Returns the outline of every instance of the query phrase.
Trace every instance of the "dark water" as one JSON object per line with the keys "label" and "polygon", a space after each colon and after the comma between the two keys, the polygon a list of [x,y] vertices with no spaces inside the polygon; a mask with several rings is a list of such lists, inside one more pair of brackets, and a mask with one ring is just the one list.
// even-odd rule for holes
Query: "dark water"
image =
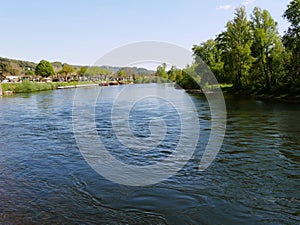
{"label": "dark water", "polygon": [[[54,91],[0,98],[0,224],[300,224],[300,105],[275,102],[265,102],[248,98],[226,97],[228,116],[226,136],[222,148],[212,165],[204,172],[198,171],[198,165],[210,131],[210,116],[209,107],[204,97],[196,96],[191,97],[196,106],[201,126],[201,137],[194,156],[182,170],[167,180],[158,184],[144,187],[130,187],[117,184],[105,179],[94,171],[86,162],[78,149],[72,128],[72,103],[75,89]],[[178,141],[178,115],[173,113],[172,106],[162,107],[163,102],[154,100],[136,107],[132,112],[132,124],[135,136],[148,137],[149,130],[140,128],[139,121],[148,116],[167,116],[169,131],[174,137],[168,136],[157,153],[144,156],[132,155],[130,151],[123,152],[112,131],[108,116],[112,98],[102,98],[98,103],[96,109],[96,122],[98,130],[107,146],[114,150],[113,155],[121,160],[131,159],[130,163],[138,165],[149,162],[153,163],[156,157],[166,157],[172,148]],[[121,87],[107,87],[113,93],[118,93]],[[136,90],[143,92],[143,86],[135,85]],[[182,91],[177,89],[178,95],[187,95]],[[170,88],[156,86],[152,88]],[[87,93],[93,89],[86,89]]]}

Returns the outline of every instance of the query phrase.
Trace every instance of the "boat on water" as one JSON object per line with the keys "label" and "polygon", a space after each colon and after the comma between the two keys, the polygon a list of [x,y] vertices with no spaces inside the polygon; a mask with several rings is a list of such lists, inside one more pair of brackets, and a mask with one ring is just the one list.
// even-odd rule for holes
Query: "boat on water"
{"label": "boat on water", "polygon": [[118,85],[119,85],[119,82],[115,80],[111,81],[110,80],[109,85],[113,86]]}
{"label": "boat on water", "polygon": [[109,83],[107,81],[103,81],[98,85],[101,86],[109,86]]}

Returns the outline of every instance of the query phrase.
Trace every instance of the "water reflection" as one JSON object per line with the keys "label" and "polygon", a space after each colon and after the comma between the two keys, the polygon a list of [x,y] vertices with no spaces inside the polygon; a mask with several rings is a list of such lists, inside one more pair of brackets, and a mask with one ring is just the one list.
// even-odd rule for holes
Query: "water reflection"
{"label": "water reflection", "polygon": [[[191,96],[198,110],[201,129],[201,137],[193,159],[175,176],[160,184],[141,188],[135,188],[118,185],[106,180],[93,171],[83,159],[76,145],[72,130],[72,116],[71,109],[74,90],[59,90],[57,91],[0,98],[0,125],[1,129],[0,144],[0,224],[7,224],[134,224],[299,224],[300,210],[300,154],[299,150],[300,119],[299,115],[300,105],[284,103],[258,101],[252,98],[227,96],[228,123],[226,135],[223,146],[217,158],[209,169],[203,172],[198,172],[198,165],[210,131],[210,116],[208,104],[203,96]],[[99,115],[97,127],[103,129],[109,126],[108,122]],[[165,151],[161,154],[168,154],[169,148],[161,146]],[[118,88],[112,87],[110,92],[118,92]],[[111,99],[107,98],[105,104],[110,104]],[[170,139],[168,144],[172,145],[174,140]],[[88,94],[91,89],[84,89]],[[115,142],[110,142],[113,149]],[[127,152],[129,158],[131,153]]]}

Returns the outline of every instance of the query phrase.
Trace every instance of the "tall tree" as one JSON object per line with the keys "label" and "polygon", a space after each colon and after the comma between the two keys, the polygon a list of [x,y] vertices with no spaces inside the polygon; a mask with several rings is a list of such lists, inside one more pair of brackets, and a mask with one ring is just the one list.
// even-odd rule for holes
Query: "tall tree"
{"label": "tall tree", "polygon": [[85,67],[80,67],[80,68],[77,72],[78,76],[84,76],[88,69],[88,67],[83,66]]}
{"label": "tall tree", "polygon": [[[221,52],[217,47],[217,42],[212,39],[207,40],[209,41],[204,42],[199,45],[194,45],[192,49],[194,53],[194,55],[197,56],[206,63],[206,64],[211,70],[214,74],[219,82],[231,82],[230,80],[226,80],[226,76],[225,78],[224,73],[223,66],[224,68],[224,63],[221,58]],[[201,61],[200,64],[198,61],[198,65],[202,65]],[[198,58],[196,56],[196,61],[197,59]],[[201,73],[201,68],[200,71]]]}
{"label": "tall tree", "polygon": [[222,59],[224,63],[224,69],[228,76],[233,76],[234,80],[234,86],[236,90],[240,90],[248,84],[248,79],[249,71],[251,67],[254,60],[251,54],[252,39],[251,36],[250,22],[248,21],[246,11],[244,7],[236,9],[235,13],[235,17],[233,21],[229,21],[226,26],[227,30],[219,35],[217,38],[218,46],[222,53]]}
{"label": "tall tree", "polygon": [[48,77],[52,75],[54,75],[54,71],[53,67],[51,63],[45,60],[41,60],[39,64],[36,67],[36,74],[44,77]]}
{"label": "tall tree", "polygon": [[[256,82],[263,80],[263,85],[268,92],[272,85],[276,85],[276,75],[281,73],[280,69],[281,68],[273,64],[275,63],[283,64],[283,60],[282,56],[284,51],[281,40],[281,38],[279,35],[277,24],[267,10],[262,10],[257,7],[255,7],[251,16],[251,26],[253,30],[253,37],[252,54],[255,58],[255,61],[253,65],[252,72],[257,74],[257,76],[254,76]],[[262,80],[259,74],[263,74],[263,78]]]}
{"label": "tall tree", "polygon": [[182,70],[177,68],[177,67],[173,65],[169,71],[167,73],[168,77],[168,81],[172,82],[176,82],[181,79],[182,79]]}
{"label": "tall tree", "polygon": [[125,79],[127,76],[126,72],[123,70],[119,70],[117,74],[118,79]]}
{"label": "tall tree", "polygon": [[283,38],[283,42],[286,48],[291,52],[292,56],[292,58],[290,68],[291,80],[300,79],[300,0],[292,0],[288,5],[286,10],[283,16],[291,24],[287,31],[286,32]]}
{"label": "tall tree", "polygon": [[63,67],[59,72],[59,74],[63,74],[64,76],[65,81],[67,81],[69,77],[69,75],[70,75],[75,71],[74,67],[70,65],[65,63],[63,66]]}
{"label": "tall tree", "polygon": [[168,75],[166,71],[167,65],[168,64],[164,63],[163,64],[158,66],[156,71],[155,75],[161,78],[166,79],[168,78]]}

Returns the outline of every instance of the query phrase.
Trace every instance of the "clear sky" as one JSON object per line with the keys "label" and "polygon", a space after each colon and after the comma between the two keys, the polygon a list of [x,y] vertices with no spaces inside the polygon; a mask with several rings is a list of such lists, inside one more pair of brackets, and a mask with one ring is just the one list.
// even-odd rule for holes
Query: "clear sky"
{"label": "clear sky", "polygon": [[26,0],[22,1],[16,0],[0,0],[0,19],[1,23],[0,40],[0,56],[10,58],[21,59],[38,62],[42,59],[80,65],[91,65],[103,55],[113,49],[129,43],[144,41],[165,41],[189,49],[195,44],[198,44],[210,38],[214,38],[216,34],[223,31],[227,21],[233,18],[235,8],[242,5],[246,5],[247,10],[250,14],[254,6],[258,6],[269,11],[279,24],[279,29],[282,34],[289,24],[281,18],[290,0],[80,0]]}

